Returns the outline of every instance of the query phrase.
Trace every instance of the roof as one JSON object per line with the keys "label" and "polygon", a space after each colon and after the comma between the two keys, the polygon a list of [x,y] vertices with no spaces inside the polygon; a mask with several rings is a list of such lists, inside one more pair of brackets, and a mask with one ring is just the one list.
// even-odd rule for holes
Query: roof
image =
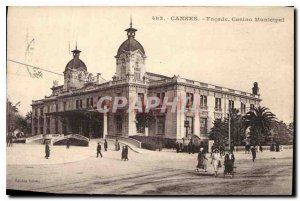
{"label": "roof", "polygon": [[142,45],[133,37],[128,37],[128,39],[122,43],[118,50],[117,55],[121,54],[122,50],[129,51],[135,51],[139,49],[144,55],[145,53],[145,51]]}
{"label": "roof", "polygon": [[84,62],[77,57],[75,57],[71,60],[70,60],[66,66],[66,69],[64,70],[71,69],[77,69],[82,68],[87,71],[87,68]]}

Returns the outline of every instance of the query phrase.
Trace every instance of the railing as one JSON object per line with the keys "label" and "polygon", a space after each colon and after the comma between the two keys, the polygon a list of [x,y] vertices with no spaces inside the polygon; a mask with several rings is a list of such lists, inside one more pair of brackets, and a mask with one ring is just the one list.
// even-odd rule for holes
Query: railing
{"label": "railing", "polygon": [[31,142],[35,140],[38,140],[43,138],[43,135],[36,135],[28,138],[26,138],[25,143],[27,143]]}
{"label": "railing", "polygon": [[222,110],[222,108],[215,108],[215,111],[221,112]]}
{"label": "railing", "polygon": [[122,136],[114,135],[107,135],[107,137],[106,135],[107,139],[117,139],[121,142],[129,143],[130,144],[136,147],[137,148],[142,148],[142,143],[139,141],[135,139]]}
{"label": "railing", "polygon": [[208,106],[200,106],[200,109],[203,110],[208,110]]}
{"label": "railing", "polygon": [[242,95],[255,98],[259,98],[259,95],[255,95],[251,93],[244,92],[239,90],[229,89],[231,88],[222,87],[211,84],[204,83],[196,81],[183,78],[179,77],[175,77],[171,79],[160,80],[162,81],[157,81],[154,83],[149,85],[157,85],[165,83],[170,81],[171,80],[183,83],[190,84],[197,86],[204,87],[209,89],[222,91],[231,93],[233,94]]}
{"label": "railing", "polygon": [[86,137],[78,134],[71,134],[64,137],[69,138],[74,138],[79,140],[83,140],[89,142],[89,138]]}
{"label": "railing", "polygon": [[[280,145],[280,150],[284,150],[293,149],[293,145]],[[241,151],[245,151],[245,146],[234,146],[234,151],[238,152]],[[262,146],[263,151],[267,150],[270,151],[271,146]]]}

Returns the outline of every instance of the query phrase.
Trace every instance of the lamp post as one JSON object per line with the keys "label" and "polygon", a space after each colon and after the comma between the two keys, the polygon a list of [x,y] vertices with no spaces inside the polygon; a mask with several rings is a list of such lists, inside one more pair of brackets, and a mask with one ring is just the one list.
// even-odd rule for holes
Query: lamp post
{"label": "lamp post", "polygon": [[228,133],[229,143],[228,141],[229,151],[231,150],[230,142],[231,144],[230,138],[231,134],[230,136],[230,129],[231,125],[229,124],[231,124],[230,119],[230,107],[229,109],[228,122]]}

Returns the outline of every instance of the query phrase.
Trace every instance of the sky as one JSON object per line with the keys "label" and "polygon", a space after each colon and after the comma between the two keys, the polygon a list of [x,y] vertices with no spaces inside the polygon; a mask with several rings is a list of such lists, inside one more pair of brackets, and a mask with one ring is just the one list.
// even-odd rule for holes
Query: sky
{"label": "sky", "polygon": [[[258,82],[263,106],[268,107],[279,119],[288,123],[293,121],[294,99],[294,8],[266,7],[244,8],[222,7],[90,7],[9,7],[7,22],[7,58],[32,65],[41,67],[61,74],[72,56],[69,51],[73,50],[77,41],[78,47],[82,52],[80,57],[85,63],[89,72],[95,74],[100,72],[105,79],[110,80],[115,73],[116,65],[115,56],[119,47],[127,38],[125,29],[129,27],[130,17],[132,15],[133,27],[137,29],[136,38],[143,46],[147,55],[146,66],[147,71],[169,76],[178,75],[182,77],[243,91],[250,92],[254,82]],[[41,99],[51,94],[51,88],[54,80],[59,80],[59,84],[63,84],[63,76],[43,72],[42,78],[31,78],[26,67],[7,61],[7,97],[15,103],[21,101],[19,109],[22,115],[31,110],[30,103],[34,100]],[[231,18],[284,18],[284,22],[232,22]],[[196,16],[199,21],[179,21],[171,20],[172,16]],[[230,22],[207,21],[207,17],[214,18],[229,18]],[[165,20],[153,20],[160,17]]]}

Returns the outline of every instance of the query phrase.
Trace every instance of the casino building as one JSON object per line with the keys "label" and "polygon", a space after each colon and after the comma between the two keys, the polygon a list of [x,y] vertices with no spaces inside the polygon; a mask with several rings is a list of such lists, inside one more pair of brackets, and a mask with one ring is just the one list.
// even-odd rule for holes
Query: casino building
{"label": "casino building", "polygon": [[[215,119],[221,119],[226,117],[230,108],[236,108],[243,114],[252,108],[259,105],[261,100],[259,94],[259,88],[255,82],[251,93],[205,83],[176,76],[166,76],[153,73],[146,71],[145,62],[147,58],[144,47],[136,40],[136,33],[137,29],[133,28],[131,23],[129,28],[125,30],[127,33],[127,38],[120,46],[115,57],[116,61],[116,70],[111,80],[108,81],[102,78],[100,72],[95,76],[88,72],[88,68],[80,58],[81,51],[76,48],[72,51],[73,57],[67,64],[64,70],[64,85],[59,85],[55,84],[52,88],[52,94],[40,100],[36,100],[32,101],[32,134],[79,134],[91,138],[119,137],[144,136],[158,136],[165,138],[180,140],[192,136],[204,141],[208,141],[208,134],[212,126]],[[143,114],[135,111],[127,112],[124,110],[119,110],[115,113],[111,111],[107,113],[99,113],[97,110],[97,103],[100,98],[105,96],[130,98],[137,97],[147,101],[147,97],[154,96],[159,97],[162,101],[166,96],[171,101],[174,97],[187,98],[186,111],[178,110],[174,112],[167,111],[163,113],[152,112],[151,123],[146,124],[141,121]],[[191,110],[191,105],[196,101],[200,106],[200,110],[196,112]],[[104,101],[103,106],[110,108],[110,103]],[[153,110],[159,109],[160,105]]]}

